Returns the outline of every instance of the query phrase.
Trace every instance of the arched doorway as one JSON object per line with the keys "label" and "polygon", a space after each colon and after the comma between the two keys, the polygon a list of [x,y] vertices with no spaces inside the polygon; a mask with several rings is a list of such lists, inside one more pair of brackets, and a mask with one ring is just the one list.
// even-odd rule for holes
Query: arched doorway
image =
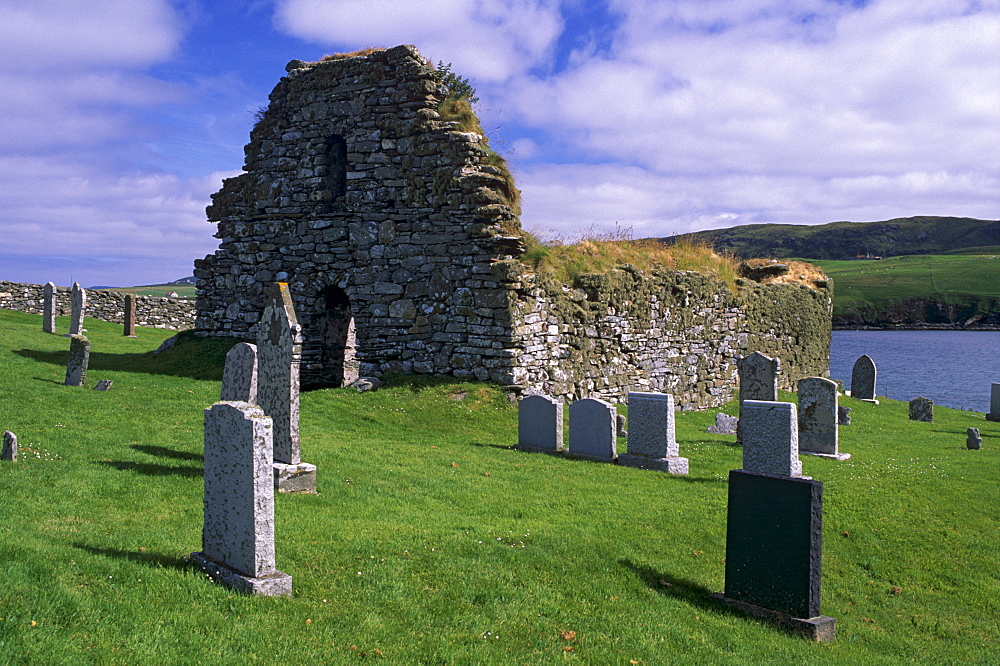
{"label": "arched doorway", "polygon": [[348,386],[359,378],[359,366],[356,356],[356,345],[355,322],[351,309],[350,299],[344,290],[335,286],[328,286],[320,292],[317,299],[317,307],[322,310],[318,313],[318,330],[321,346],[321,362],[323,383],[328,383],[338,387]]}

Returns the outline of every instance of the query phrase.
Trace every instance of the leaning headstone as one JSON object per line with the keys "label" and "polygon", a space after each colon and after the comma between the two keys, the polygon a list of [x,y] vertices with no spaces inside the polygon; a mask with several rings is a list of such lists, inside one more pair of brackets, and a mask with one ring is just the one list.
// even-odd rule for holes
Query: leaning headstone
{"label": "leaning headstone", "polygon": [[563,403],[548,396],[530,395],[518,400],[518,449],[555,453],[563,451]]}
{"label": "leaning headstone", "polygon": [[844,406],[838,406],[838,425],[851,425],[851,414],[852,408]]}
{"label": "leaning headstone", "polygon": [[242,592],[267,596],[291,596],[292,577],[275,569],[274,518],[274,493],[272,459],[272,422],[258,406],[236,401],[216,403],[205,410],[204,443],[204,519],[202,552],[192,553],[192,558],[212,580]]}
{"label": "leaning headstone", "polygon": [[569,429],[570,443],[568,456],[615,463],[616,455],[617,422],[615,409],[613,405],[603,400],[591,398],[585,398],[572,403],[569,409]]}
{"label": "leaning headstone", "polygon": [[798,382],[798,407],[797,411],[799,452],[808,454],[834,458],[838,460],[850,459],[850,454],[838,452],[838,392],[836,382],[820,377],[807,377]]}
{"label": "leaning headstone", "polygon": [[909,419],[924,422],[934,422],[933,412],[934,404],[932,400],[924,397],[919,397],[909,401]]}
{"label": "leaning headstone", "polygon": [[9,431],[5,431],[3,434],[3,438],[2,453],[0,453],[0,460],[13,462],[17,462],[18,454],[18,449],[17,438],[15,434]]}
{"label": "leaning headstone", "polygon": [[982,443],[982,438],[978,428],[971,427],[967,429],[967,448],[973,450],[977,450],[981,449]]}
{"label": "leaning headstone", "polygon": [[70,336],[70,350],[65,381],[65,385],[70,386],[83,386],[89,364],[90,342],[84,335],[75,334]]}
{"label": "leaning headstone", "polygon": [[55,333],[56,327],[56,307],[57,289],[53,282],[47,282],[44,287],[43,316],[43,331],[47,333]]}
{"label": "leaning headstone", "polygon": [[[747,356],[739,359],[737,363],[740,385],[739,393],[740,407],[742,418],[742,403],[747,400],[768,401],[777,401],[777,376],[780,372],[780,360],[776,358],[771,358],[759,352],[755,352]],[[738,421],[737,426],[737,445],[743,444],[742,425]]]}
{"label": "leaning headstone", "polygon": [[239,401],[257,404],[258,377],[258,366],[257,347],[253,344],[243,342],[235,345],[226,355],[220,401]]}
{"label": "leaning headstone", "polygon": [[627,466],[663,471],[676,475],[687,475],[689,470],[688,459],[678,456],[679,450],[675,433],[674,408],[673,396],[668,394],[641,392],[630,392],[628,396],[629,428],[627,453],[618,456],[618,463]]}
{"label": "leaning headstone", "polygon": [[715,423],[705,431],[713,434],[721,434],[732,435],[736,434],[738,425],[739,418],[721,412],[716,414]]}
{"label": "leaning headstone", "polygon": [[113,380],[99,380],[97,384],[95,385],[94,390],[99,391],[109,391],[113,384]]}
{"label": "leaning headstone", "polygon": [[986,414],[986,419],[992,421],[1000,421],[1000,383],[991,383],[991,389],[990,412]]}
{"label": "leaning headstone", "polygon": [[124,301],[124,318],[123,335],[127,337],[136,337],[135,329],[136,325],[136,306],[137,298],[135,294],[126,294]]}
{"label": "leaning headstone", "polygon": [[852,370],[851,383],[851,397],[862,400],[879,404],[875,398],[877,371],[873,360],[867,355],[863,355],[856,360]]}
{"label": "leaning headstone", "polygon": [[86,300],[86,291],[80,286],[78,282],[75,282],[71,291],[71,318],[69,335],[78,335],[83,333],[83,323],[85,314]]}
{"label": "leaning headstone", "polygon": [[744,437],[743,446],[743,470],[755,474],[765,474],[784,477],[801,477],[802,465],[798,457],[798,430],[796,405],[792,403],[753,400],[743,402],[743,415],[740,420]]}
{"label": "leaning headstone", "polygon": [[266,292],[266,304],[258,326],[257,341],[258,375],[257,402],[274,423],[274,471],[276,488],[282,492],[315,492],[316,466],[300,461],[299,408],[300,368],[302,341],[301,327],[297,320],[287,283],[271,283]]}
{"label": "leaning headstone", "polygon": [[820,614],[822,535],[822,483],[811,480],[750,473],[744,470],[732,470],[729,475],[724,595],[712,595],[734,609],[775,624],[792,633],[818,641],[831,641],[835,639],[836,619]]}

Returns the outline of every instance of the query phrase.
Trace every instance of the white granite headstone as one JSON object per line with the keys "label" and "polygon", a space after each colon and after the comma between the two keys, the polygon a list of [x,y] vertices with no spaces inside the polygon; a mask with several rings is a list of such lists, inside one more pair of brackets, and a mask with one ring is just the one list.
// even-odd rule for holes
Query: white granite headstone
{"label": "white granite headstone", "polygon": [[822,377],[809,377],[798,381],[798,408],[797,412],[799,447],[800,453],[806,453],[844,460],[850,458],[850,454],[841,454],[838,450],[839,441],[838,422],[839,418],[838,401],[838,388],[836,382]]}
{"label": "white granite headstone", "polygon": [[[771,401],[777,400],[777,377],[780,372],[780,360],[776,358],[771,358],[759,352],[755,352],[738,360],[737,365],[740,384],[739,397],[741,408],[740,418],[742,418],[742,403],[748,400]],[[742,443],[742,424],[737,421],[737,446]]]}
{"label": "white granite headstone", "polygon": [[258,368],[257,347],[253,344],[243,342],[237,344],[227,353],[225,362],[220,401],[239,401],[257,404],[258,377]]}
{"label": "white granite headstone", "polygon": [[991,386],[990,412],[986,414],[986,419],[992,421],[1000,421],[1000,383],[992,383]]}
{"label": "white granite headstone", "polygon": [[563,448],[563,403],[548,396],[530,395],[519,399],[518,404],[518,448],[548,452],[561,452]]}
{"label": "white granite headstone", "polygon": [[663,471],[677,475],[686,475],[688,471],[688,460],[679,456],[679,448],[676,440],[673,396],[668,394],[645,392],[629,392],[628,397],[628,422],[627,453],[618,456],[618,463],[622,465]]}
{"label": "white granite headstone", "polygon": [[43,318],[43,331],[47,333],[55,333],[56,328],[57,292],[56,284],[49,282],[44,285]]}
{"label": "white granite headstone", "polygon": [[75,282],[71,291],[71,318],[69,335],[76,335],[82,334],[84,330],[83,326],[86,304],[86,291],[80,286],[78,282]]}
{"label": "white granite headstone", "polygon": [[750,473],[790,477],[801,477],[802,465],[798,457],[798,430],[796,405],[792,403],[750,400],[743,403],[743,415],[740,419],[744,434],[743,449],[743,470]]}
{"label": "white granite headstone", "polygon": [[585,398],[571,404],[569,410],[569,431],[570,443],[568,455],[576,457],[609,462],[614,462],[616,458],[617,419],[614,405],[600,399]]}

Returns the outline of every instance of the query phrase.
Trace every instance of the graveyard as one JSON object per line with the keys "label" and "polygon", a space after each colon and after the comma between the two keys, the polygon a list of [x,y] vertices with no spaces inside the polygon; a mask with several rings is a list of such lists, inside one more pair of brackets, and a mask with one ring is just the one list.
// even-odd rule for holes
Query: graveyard
{"label": "graveyard", "polygon": [[[740,405],[675,413],[676,452],[686,460],[683,474],[518,449],[518,409],[499,386],[447,378],[390,376],[379,390],[323,389],[301,393],[299,427],[302,458],[317,467],[316,494],[274,493],[275,565],[295,580],[291,597],[248,596],[212,582],[189,557],[202,546],[205,409],[219,400],[225,355],[236,340],[182,334],[176,347],[152,354],[173,331],[138,327],[134,338],[122,336],[122,324],[85,320],[90,359],[82,386],[66,386],[70,319],[58,316],[54,333],[43,333],[40,315],[0,310],[0,429],[17,434],[18,462],[0,461],[0,573],[0,655],[19,663],[235,662],[264,660],[408,663],[631,663],[797,661],[824,663],[990,663],[1000,649],[1000,553],[1000,490],[996,482],[1000,424],[980,414],[935,406],[932,421],[911,419],[908,401],[839,398],[851,411],[851,424],[839,428],[839,447],[851,458],[800,455],[802,473],[823,484],[822,613],[837,619],[837,640],[816,644],[729,609],[710,596],[725,589],[728,479],[745,462],[734,435],[707,433],[720,411],[736,416]],[[562,445],[573,452],[570,406],[566,404]],[[967,447],[968,428],[977,428],[981,449]],[[617,455],[629,456],[627,441],[619,437]],[[112,380],[109,391],[92,390],[99,380]],[[777,400],[796,403],[796,395],[780,391]]]}

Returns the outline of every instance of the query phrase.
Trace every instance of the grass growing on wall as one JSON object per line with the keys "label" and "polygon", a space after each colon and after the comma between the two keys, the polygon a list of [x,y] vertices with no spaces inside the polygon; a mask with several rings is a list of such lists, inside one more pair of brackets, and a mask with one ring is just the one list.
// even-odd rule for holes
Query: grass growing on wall
{"label": "grass growing on wall", "polygon": [[653,239],[633,240],[631,229],[618,227],[614,232],[603,232],[593,229],[586,230],[579,238],[568,242],[559,237],[547,237],[539,233],[523,232],[526,250],[521,259],[532,270],[571,285],[584,273],[603,273],[629,264],[642,271],[661,269],[692,271],[715,276],[724,281],[732,293],[736,293],[738,263],[733,256],[716,253],[708,244],[682,241],[673,245],[667,245]]}
{"label": "grass growing on wall", "polygon": [[[823,612],[838,619],[838,640],[831,644],[811,644],[719,607],[706,596],[724,588],[726,474],[742,465],[732,437],[704,433],[716,411],[677,414],[680,453],[690,459],[691,475],[684,477],[516,451],[516,409],[491,385],[402,377],[377,392],[329,389],[302,394],[303,459],[318,466],[318,495],[276,497],[277,566],[294,577],[294,597],[287,599],[248,598],[211,583],[185,558],[200,547],[202,520],[202,411],[218,397],[220,362],[228,341],[192,338],[178,346],[169,364],[149,354],[170,332],[140,328],[138,340],[122,338],[119,325],[87,322],[95,356],[85,389],[61,386],[68,339],[42,333],[40,316],[0,310],[0,428],[18,433],[22,461],[0,465],[0,577],[0,655],[23,663],[222,663],[278,661],[329,663],[602,663],[991,663],[1000,648],[999,493],[996,481],[1000,427],[975,413],[937,408],[935,424],[911,422],[901,401],[874,406],[847,398],[855,425],[841,429],[841,448],[853,458],[841,463],[803,456],[804,472],[824,483]],[[985,436],[982,451],[965,450],[965,427],[977,425]],[[90,387],[103,378],[115,379],[111,392],[94,392]]]}

